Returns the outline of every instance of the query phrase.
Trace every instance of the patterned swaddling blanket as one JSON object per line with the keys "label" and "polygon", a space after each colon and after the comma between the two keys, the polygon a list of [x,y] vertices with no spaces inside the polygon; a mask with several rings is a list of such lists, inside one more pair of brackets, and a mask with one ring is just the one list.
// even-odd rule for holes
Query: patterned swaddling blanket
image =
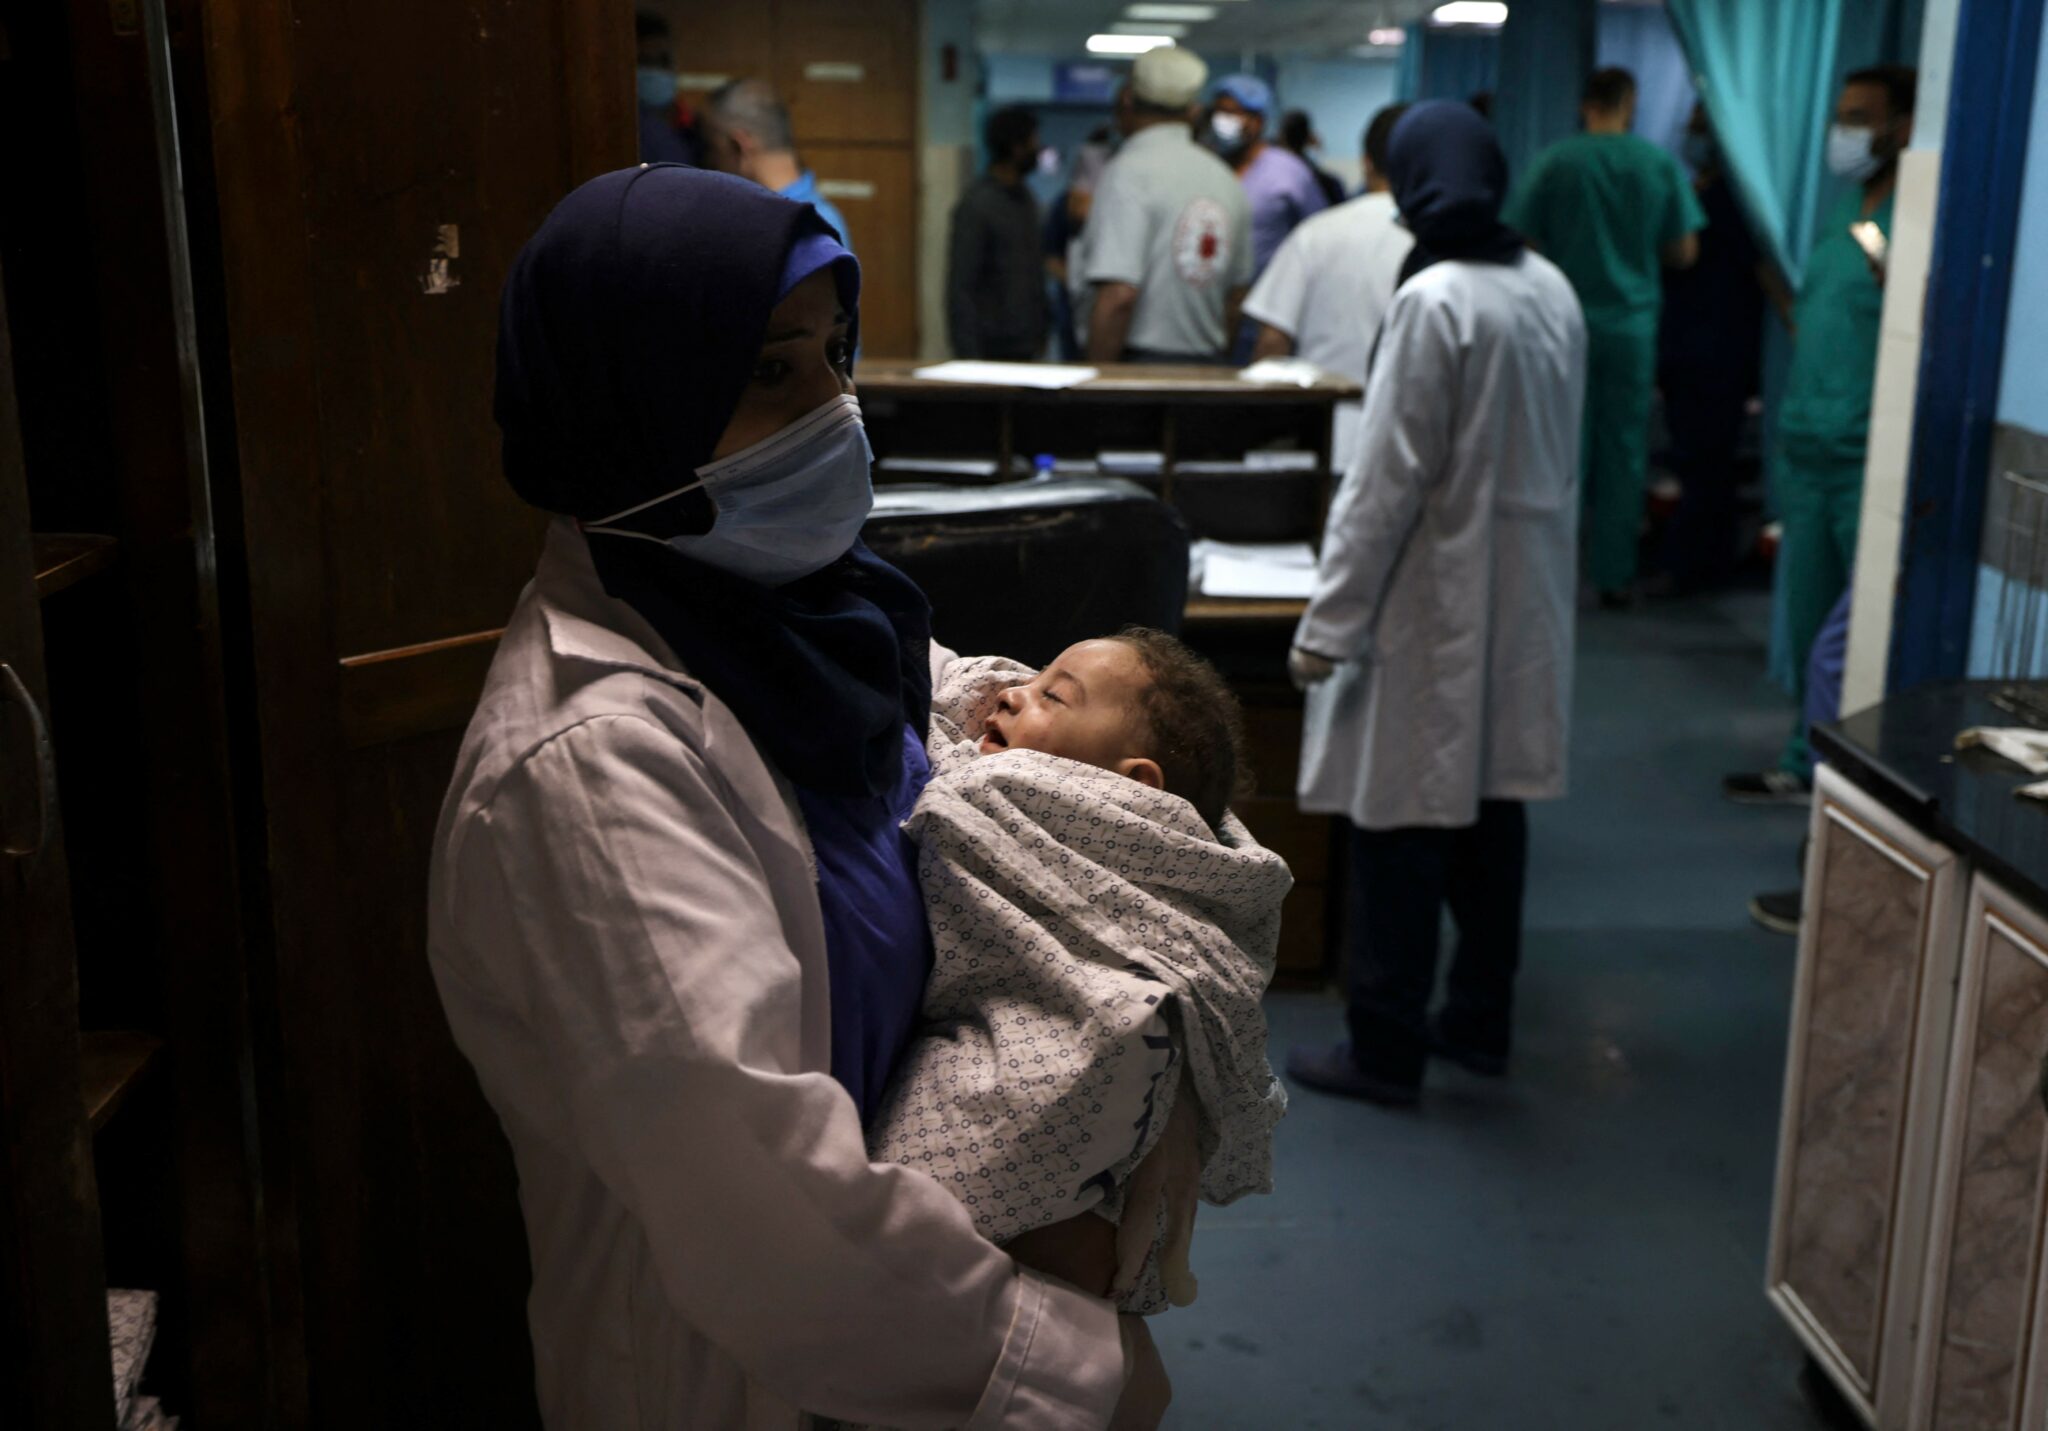
{"label": "patterned swaddling blanket", "polygon": [[[999,691],[1035,674],[1007,660],[955,661],[936,692],[930,746],[935,774],[906,828],[920,846],[920,876],[936,950],[919,1029],[869,1135],[872,1156],[926,1170],[961,1198],[982,1234],[999,1242],[1095,1208],[1116,1219],[1129,1175],[1161,1135],[1183,1076],[1197,1103],[1203,1199],[1219,1205],[1271,1187],[1271,1137],[1287,1100],[1268,1063],[1261,998],[1273,974],[1281,903],[1293,880],[1285,864],[1228,815],[1219,839],[1186,801],[1114,773],[1028,750],[978,755],[982,724]],[[1166,1301],[1155,1254],[1125,1311],[1163,1311]]]}

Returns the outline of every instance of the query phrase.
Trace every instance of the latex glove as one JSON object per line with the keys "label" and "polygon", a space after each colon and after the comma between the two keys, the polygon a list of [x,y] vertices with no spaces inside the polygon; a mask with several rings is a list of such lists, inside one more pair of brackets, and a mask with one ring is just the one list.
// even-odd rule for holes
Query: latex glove
{"label": "latex glove", "polygon": [[1312,686],[1328,679],[1335,671],[1338,663],[1297,646],[1291,649],[1288,658],[1288,671],[1291,681],[1298,690],[1305,692]]}
{"label": "latex glove", "polygon": [[1154,1431],[1159,1426],[1172,1399],[1172,1388],[1162,1361],[1143,1318],[1124,1314],[1118,1318],[1127,1375],[1122,1394],[1110,1420],[1109,1431]]}
{"label": "latex glove", "polygon": [[1117,1230],[1117,1272],[1111,1296],[1118,1299],[1136,1288],[1156,1243],[1163,1288],[1172,1306],[1187,1306],[1195,1300],[1198,1288],[1188,1260],[1198,1203],[1202,1170],[1197,1102],[1189,1082],[1182,1077],[1164,1133],[1131,1176]]}

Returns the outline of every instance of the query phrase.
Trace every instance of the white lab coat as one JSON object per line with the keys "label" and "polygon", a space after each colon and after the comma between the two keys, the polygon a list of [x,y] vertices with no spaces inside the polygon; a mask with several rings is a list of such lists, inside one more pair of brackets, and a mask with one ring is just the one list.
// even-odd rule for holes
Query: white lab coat
{"label": "white lab coat", "polygon": [[1366,393],[1360,448],[1328,515],[1314,595],[1296,634],[1297,646],[1344,663],[1308,696],[1298,794],[1303,810],[1344,816],[1363,829],[1474,824],[1481,799],[1542,800],[1565,793],[1575,608],[1580,429],[1587,346],[1580,304],[1558,268],[1532,251],[1513,265],[1445,261],[1433,265],[1400,288],[1387,312]]}
{"label": "white lab coat", "polygon": [[827,956],[811,851],[792,798],[727,706],[687,674],[645,620],[601,590],[583,536],[559,521],[506,633],[461,752],[436,839],[428,912],[432,969],[455,1037],[502,1121],[515,1157],[534,1273],[529,1309],[543,1421],[555,1431],[796,1431],[804,1410],[901,1427],[1080,1429],[1106,1425],[1125,1373],[1113,1307],[1024,1270],[976,1233],[964,1207],[934,1180],[901,1166],[870,1166],[855,1103],[830,1076]]}

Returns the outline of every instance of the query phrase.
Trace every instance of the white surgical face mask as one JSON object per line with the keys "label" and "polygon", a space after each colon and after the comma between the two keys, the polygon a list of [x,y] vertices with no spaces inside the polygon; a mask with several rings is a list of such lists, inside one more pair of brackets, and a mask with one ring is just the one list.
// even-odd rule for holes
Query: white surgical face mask
{"label": "white surgical face mask", "polygon": [[677,92],[676,76],[667,69],[655,66],[639,66],[636,71],[636,85],[640,102],[645,105],[665,106],[673,103]]}
{"label": "white surgical face mask", "polygon": [[665,539],[679,553],[766,587],[782,586],[823,569],[850,550],[872,509],[871,454],[856,397],[842,394],[751,447],[698,469],[697,480],[636,507],[587,525],[586,532],[664,540],[628,529],[608,525],[701,486],[717,510],[709,532]]}
{"label": "white surgical face mask", "polygon": [[1247,128],[1247,120],[1243,115],[1227,112],[1216,112],[1211,119],[1211,129],[1219,146],[1228,151],[1233,151],[1243,146]]}
{"label": "white surgical face mask", "polygon": [[1830,172],[1841,178],[1861,182],[1871,177],[1881,166],[1882,161],[1874,153],[1876,131],[1870,127],[1835,124],[1829,130],[1826,151],[1826,163]]}

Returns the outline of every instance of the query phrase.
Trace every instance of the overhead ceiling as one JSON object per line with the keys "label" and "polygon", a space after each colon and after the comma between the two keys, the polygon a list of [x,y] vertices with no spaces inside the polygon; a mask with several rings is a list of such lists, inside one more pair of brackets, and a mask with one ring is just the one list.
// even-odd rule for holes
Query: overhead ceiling
{"label": "overhead ceiling", "polygon": [[[1215,5],[1217,17],[1191,26],[1180,42],[1213,55],[1255,51],[1266,53],[1345,53],[1365,43],[1371,29],[1402,25],[1433,10],[1438,0],[1202,0]],[[1109,30],[1121,20],[1129,0],[977,0],[978,45],[987,52],[1070,56],[1080,53],[1089,34]]]}
{"label": "overhead ceiling", "polygon": [[[1420,19],[1436,8],[1442,0],[1197,0],[1217,9],[1214,19],[1189,25],[1179,42],[1213,55],[1257,52],[1267,54],[1349,54],[1366,43],[1371,30],[1399,26]],[[986,52],[1070,57],[1081,53],[1088,35],[1117,27],[1130,0],[976,0],[978,44]],[[1600,0],[1605,5],[1660,6],[1664,0]],[[1401,52],[1392,48],[1372,52],[1393,59]],[[1156,30],[1161,27],[1128,23],[1123,28]]]}

